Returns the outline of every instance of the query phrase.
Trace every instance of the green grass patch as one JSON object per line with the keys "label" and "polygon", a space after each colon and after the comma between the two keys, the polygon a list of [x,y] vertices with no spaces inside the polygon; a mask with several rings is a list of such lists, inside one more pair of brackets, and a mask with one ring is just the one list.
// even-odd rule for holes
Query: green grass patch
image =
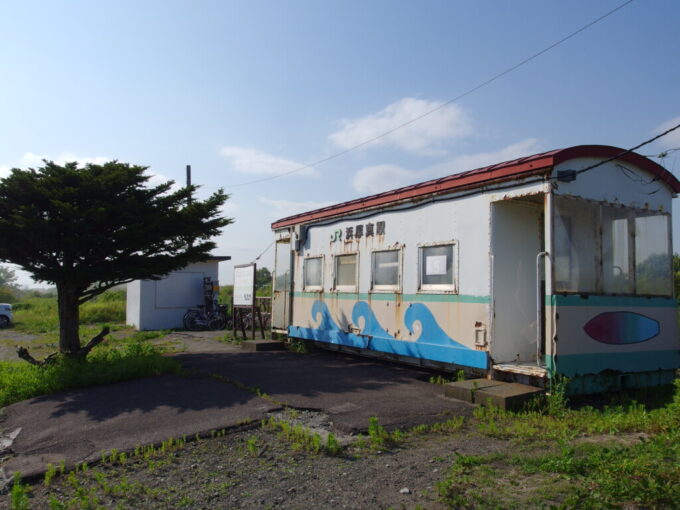
{"label": "green grass patch", "polygon": [[[30,296],[13,305],[14,317],[14,326],[17,330],[29,333],[48,333],[58,329],[57,303],[56,297],[50,296]],[[108,291],[85,303],[80,308],[80,320],[82,324],[100,324],[121,323],[125,321],[126,298],[125,291],[116,289]]]}
{"label": "green grass patch", "polygon": [[63,357],[54,364],[42,367],[34,366],[22,361],[16,362],[0,362],[0,407],[29,398],[75,388],[111,383],[165,373],[180,374],[180,366],[178,362],[170,358],[163,357],[159,351],[151,345],[135,341],[128,341],[116,346],[97,346],[85,360],[75,360]]}
{"label": "green grass patch", "polygon": [[327,455],[334,456],[339,455],[343,449],[333,434],[329,433],[325,442],[319,433],[312,432],[301,425],[294,425],[284,420],[271,417],[266,420],[262,420],[261,425],[263,429],[277,432],[280,438],[291,444],[292,450],[299,450],[314,454],[323,453]]}
{"label": "green grass patch", "polygon": [[[596,408],[588,405],[574,410],[559,402],[559,395],[553,403],[548,402],[523,412],[509,412],[490,407],[480,407],[475,410],[473,424],[482,435],[509,440],[512,454],[500,453],[478,456],[459,455],[444,479],[436,486],[442,501],[452,508],[552,508],[569,509],[632,508],[675,508],[680,500],[680,380],[676,380],[672,399],[661,406],[657,398],[646,405],[622,396],[612,399],[618,403]],[[664,389],[656,388],[653,393],[664,394]]]}

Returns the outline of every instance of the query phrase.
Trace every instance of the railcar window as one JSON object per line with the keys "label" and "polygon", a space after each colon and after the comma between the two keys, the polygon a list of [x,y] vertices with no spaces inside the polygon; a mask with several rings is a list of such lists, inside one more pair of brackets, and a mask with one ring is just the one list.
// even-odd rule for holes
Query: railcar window
{"label": "railcar window", "polygon": [[597,291],[596,254],[597,222],[596,217],[598,212],[597,205],[583,201],[571,200],[556,200],[556,219],[554,227],[555,245],[555,285],[557,292],[579,292],[590,293]]}
{"label": "railcar window", "polygon": [[651,296],[671,296],[673,290],[672,281],[669,215],[563,197],[555,197],[554,220],[554,275],[556,292],[581,293],[596,293]]}
{"label": "railcar window", "polygon": [[634,281],[632,275],[632,263],[631,250],[633,241],[632,218],[632,211],[622,208],[602,207],[602,257],[603,289],[605,293],[618,294],[616,293],[629,294],[634,292]]}
{"label": "railcar window", "polygon": [[313,258],[308,258],[304,260],[304,265],[303,269],[304,275],[304,284],[305,290],[320,290],[322,287],[322,274],[323,265],[321,257],[315,257]]}
{"label": "railcar window", "polygon": [[454,243],[429,246],[422,246],[418,249],[420,254],[419,261],[419,289],[424,290],[456,291],[455,270],[456,265],[455,258],[456,252]]}
{"label": "railcar window", "polygon": [[399,289],[400,257],[400,250],[390,250],[388,251],[377,251],[372,253],[372,290],[389,290],[393,291]]}
{"label": "railcar window", "polygon": [[339,255],[335,257],[335,290],[355,291],[357,286],[357,254],[349,254],[347,255]]}
{"label": "railcar window", "polygon": [[665,215],[641,215],[635,217],[635,274],[637,293],[645,295],[671,295],[673,279],[671,269],[670,242],[669,233],[669,218]]}

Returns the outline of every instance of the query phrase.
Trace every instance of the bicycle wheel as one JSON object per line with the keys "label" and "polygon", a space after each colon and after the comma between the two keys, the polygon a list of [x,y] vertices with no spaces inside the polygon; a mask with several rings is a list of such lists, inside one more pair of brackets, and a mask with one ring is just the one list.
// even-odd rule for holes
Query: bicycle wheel
{"label": "bicycle wheel", "polygon": [[214,312],[210,315],[209,328],[212,330],[221,330],[225,328],[226,320],[225,315],[220,312]]}
{"label": "bicycle wheel", "polygon": [[200,313],[196,310],[190,310],[183,316],[183,323],[186,330],[193,331],[198,331],[203,329],[203,321]]}

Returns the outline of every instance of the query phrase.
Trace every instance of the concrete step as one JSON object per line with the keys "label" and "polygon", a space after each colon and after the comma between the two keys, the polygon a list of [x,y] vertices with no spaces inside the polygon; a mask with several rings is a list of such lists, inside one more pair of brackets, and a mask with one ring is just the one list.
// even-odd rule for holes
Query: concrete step
{"label": "concrete step", "polygon": [[446,397],[454,398],[476,404],[489,405],[508,410],[519,410],[533,397],[544,393],[545,389],[518,383],[511,383],[486,379],[473,379],[464,381],[459,381],[446,384],[444,388],[444,393]]}
{"label": "concrete step", "polygon": [[241,344],[241,348],[246,351],[254,352],[261,351],[269,351],[286,350],[286,346],[284,342],[280,341],[272,340],[249,340],[245,341]]}

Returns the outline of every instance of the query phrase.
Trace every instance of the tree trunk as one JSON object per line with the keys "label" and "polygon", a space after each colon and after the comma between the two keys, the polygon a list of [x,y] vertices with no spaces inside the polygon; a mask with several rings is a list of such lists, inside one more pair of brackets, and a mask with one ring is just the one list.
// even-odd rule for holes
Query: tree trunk
{"label": "tree trunk", "polygon": [[78,295],[75,289],[66,284],[61,284],[57,284],[58,307],[59,327],[60,335],[59,348],[61,353],[69,355],[75,355],[80,350],[79,327],[79,312]]}

